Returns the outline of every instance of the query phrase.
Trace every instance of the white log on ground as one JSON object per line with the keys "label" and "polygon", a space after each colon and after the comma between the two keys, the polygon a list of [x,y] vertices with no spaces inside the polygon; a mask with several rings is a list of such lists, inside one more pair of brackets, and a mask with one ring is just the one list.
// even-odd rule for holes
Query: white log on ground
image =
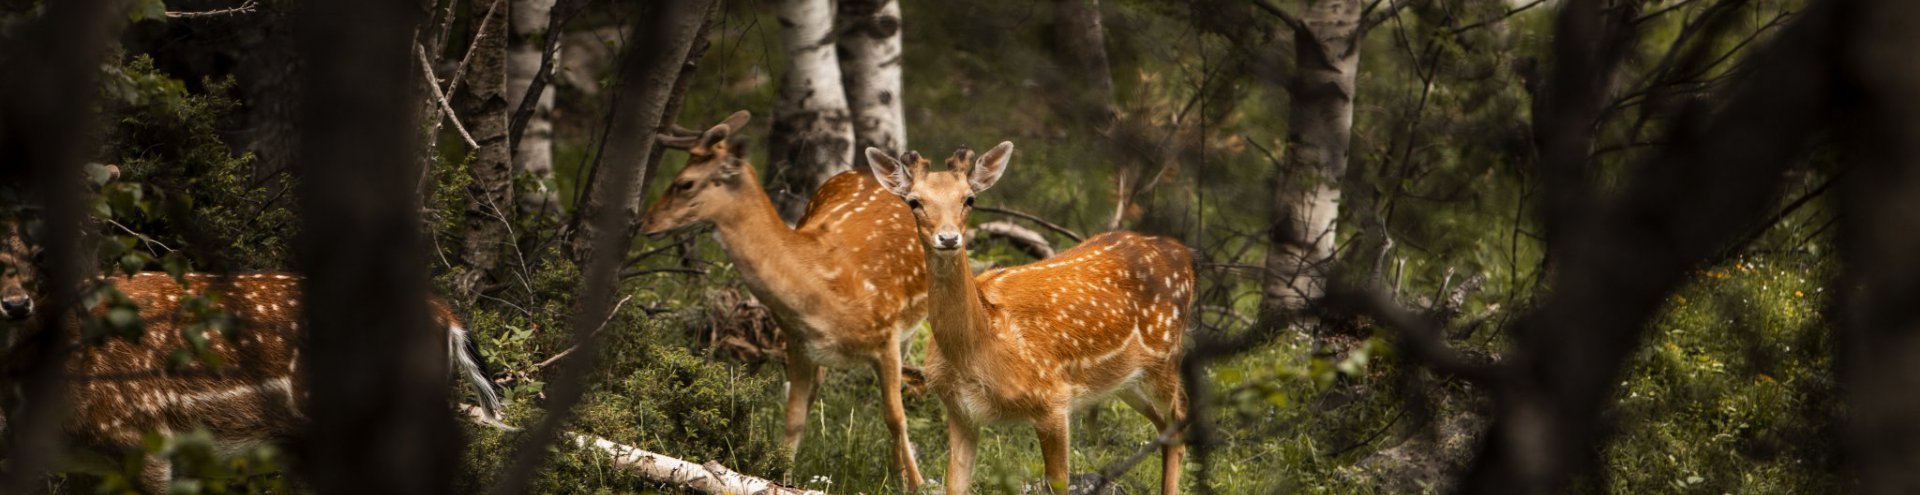
{"label": "white log on ground", "polygon": [[[700,464],[644,450],[596,436],[571,432],[563,432],[564,436],[581,448],[591,448],[610,455],[615,465],[634,472],[650,480],[682,487],[713,495],[826,495],[826,492],[784,486],[765,479],[739,473],[715,462]],[[516,427],[486,417],[479,407],[464,404],[460,406],[476,424],[509,431],[518,431]]]}
{"label": "white log on ground", "polygon": [[[894,157],[907,151],[902,79],[901,17],[898,0],[840,0],[838,18],[842,33],[837,41],[843,78],[852,116],[856,149],[875,147]],[[856,153],[855,162],[864,162],[864,155]]]}
{"label": "white log on ground", "polygon": [[769,185],[784,218],[795,219],[802,213],[813,192],[830,177],[850,168],[854,158],[854,135],[836,47],[833,24],[834,10],[831,0],[780,0],[777,11],[788,63],[775,109],[769,147],[777,180]]}

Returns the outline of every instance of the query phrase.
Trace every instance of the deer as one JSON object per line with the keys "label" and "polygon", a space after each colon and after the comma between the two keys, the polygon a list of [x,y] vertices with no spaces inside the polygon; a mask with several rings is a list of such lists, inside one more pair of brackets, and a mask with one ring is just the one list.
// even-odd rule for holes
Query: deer
{"label": "deer", "polygon": [[[97,342],[81,342],[77,321],[64,326],[74,349],[67,359],[67,394],[72,410],[63,427],[69,440],[101,452],[138,452],[148,431],[169,434],[206,429],[223,450],[287,439],[304,427],[303,406],[307,392],[299,371],[302,330],[300,321],[301,277],[286,273],[227,274],[143,272],[127,275],[99,277],[92,282],[119,292],[137,307],[145,329],[137,339],[110,338]],[[428,300],[436,327],[445,329],[449,365],[476,390],[485,418],[497,421],[502,406],[481,353],[449,306],[437,298]],[[19,328],[35,328],[37,321],[33,301],[36,273],[28,261],[33,255],[15,235],[8,235],[0,254],[0,315]],[[214,307],[233,316],[237,324],[231,333],[196,327],[184,307],[193,298],[213,294]],[[154,494],[167,493],[173,475],[169,461],[148,455],[139,482],[141,491]],[[219,367],[198,363],[183,367],[169,364],[174,351],[189,347],[189,330],[205,341],[204,351],[218,357]],[[106,304],[93,309],[93,317],[105,316]],[[21,357],[23,350],[12,349],[9,358]]]}
{"label": "deer", "polygon": [[[1173,239],[1122,231],[1102,233],[1040,262],[973,274],[967,253],[967,220],[976,195],[998,182],[1012,158],[1013,144],[1005,141],[977,158],[964,147],[946,161],[947,170],[930,172],[930,162],[912,153],[897,159],[871,147],[864,151],[876,179],[911,210],[928,275],[930,346],[924,365],[927,385],[940,399],[947,413],[949,456],[947,494],[967,493],[973,472],[979,427],[991,424],[1015,422],[1032,425],[1040,443],[1049,487],[1059,494],[1068,486],[1071,413],[1115,394],[1163,432],[1185,420],[1185,397],[1178,370],[1193,297],[1193,254]],[[1178,493],[1183,445],[1176,441],[1163,444],[1162,494]]]}
{"label": "deer", "polygon": [[747,158],[730,152],[727,137],[747,124],[751,114],[743,109],[702,133],[678,133],[658,137],[663,146],[688,152],[690,159],[643,217],[641,232],[654,237],[711,225],[726,255],[734,261],[747,288],[769,308],[785,339],[786,403],[782,444],[791,463],[804,432],[807,416],[828,368],[870,367],[878,375],[886,422],[893,440],[893,460],[910,492],[923,483],[908,434],[902,395],[902,343],[926,316],[926,287],[919,245],[906,238],[912,227],[909,209],[892,199],[871,175],[852,170],[832,176],[815,192],[796,228],[785,225]]}

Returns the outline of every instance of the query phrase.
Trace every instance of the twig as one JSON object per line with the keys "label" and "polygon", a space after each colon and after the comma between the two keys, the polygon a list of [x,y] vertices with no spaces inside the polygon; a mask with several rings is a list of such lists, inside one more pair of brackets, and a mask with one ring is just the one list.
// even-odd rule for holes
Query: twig
{"label": "twig", "polygon": [[1174,442],[1192,421],[1190,417],[1181,420],[1170,425],[1156,437],[1148,442],[1127,458],[1109,465],[1098,474],[1098,481],[1088,493],[1104,493],[1114,480],[1141,462],[1156,449]]}
{"label": "twig", "polygon": [[[632,296],[625,296],[616,303],[601,324],[592,331],[591,335],[598,335],[617,315],[620,309]],[[567,348],[544,360],[534,365],[535,370],[542,369],[554,363],[576,351],[580,347],[576,344]]]}
{"label": "twig", "polygon": [[248,0],[241,5],[230,8],[205,11],[168,11],[164,13],[167,18],[186,19],[210,17],[241,14],[250,14],[255,12],[258,5],[256,0]]}
{"label": "twig", "polygon": [[1302,20],[1274,4],[1269,0],[1253,0],[1253,4],[1262,9],[1277,17],[1290,28],[1296,31],[1311,31],[1308,27]]}
{"label": "twig", "polygon": [[1027,220],[1053,231],[1061,234],[1077,242],[1085,241],[1084,236],[1064,227],[1034,215],[1009,209],[985,206],[977,206],[973,209],[978,211],[1008,215]]}
{"label": "twig", "polygon": [[1386,295],[1376,290],[1367,290],[1348,287],[1339,287],[1330,290],[1324,301],[1328,307],[1370,315],[1398,332],[1402,348],[1437,372],[1454,375],[1478,383],[1491,383],[1496,377],[1493,367],[1471,361],[1443,341],[1444,335],[1434,324],[1397,305]]}
{"label": "twig", "polygon": [[[450,105],[445,95],[441,90],[437,79],[433,74],[430,61],[423,46],[416,43],[416,55],[419,60],[423,74],[427,81],[431,94],[448,119],[471,149],[479,148],[476,140],[470,134],[459,120]],[[435,122],[439,121],[436,117]]]}
{"label": "twig", "polygon": [[[455,94],[463,78],[469,64],[474,54],[481,45],[480,41],[484,39],[493,20],[496,12],[503,0],[495,0],[493,4],[489,6],[489,10],[476,30],[475,38],[469,44],[469,49],[463,56],[451,77],[447,87],[444,92],[448,94]],[[453,111],[449,109],[449,114]]]}
{"label": "twig", "polygon": [[1452,35],[1456,35],[1470,30],[1479,28],[1497,22],[1505,20],[1527,10],[1545,3],[1546,0],[1535,0],[1533,1],[1507,10],[1504,14],[1487,19],[1484,19],[1464,26],[1448,30],[1447,34]]}
{"label": "twig", "polygon": [[667,267],[663,268],[657,268],[625,271],[619,275],[622,279],[651,274],[662,273],[679,273],[697,275],[704,275],[709,273],[705,270],[694,268],[672,267]]}
{"label": "twig", "polygon": [[159,241],[148,236],[135,231],[124,225],[108,217],[107,222],[130,235],[134,236],[141,241],[151,247],[156,246],[168,252],[176,252],[176,250]]}

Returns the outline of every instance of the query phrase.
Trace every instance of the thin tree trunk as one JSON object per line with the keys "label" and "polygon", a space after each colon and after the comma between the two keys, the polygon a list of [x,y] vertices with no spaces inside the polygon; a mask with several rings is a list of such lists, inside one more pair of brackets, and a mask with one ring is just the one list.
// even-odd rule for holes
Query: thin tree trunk
{"label": "thin tree trunk", "polygon": [[[681,67],[662,113],[662,118],[655,129],[655,133],[665,133],[670,131],[677,122],[686,97],[698,68],[698,63],[711,45],[708,35],[720,12],[720,4],[715,2],[694,36],[693,42]],[[637,190],[637,195],[645,195],[657,171],[649,169],[641,177]],[[656,141],[648,154],[647,163],[659,163],[666,151],[666,147]],[[639,234],[641,217],[636,215],[628,225],[627,234],[629,238]]]}
{"label": "thin tree trunk", "polygon": [[320,492],[446,493],[461,456],[459,431],[448,411],[445,330],[432,328],[425,303],[427,288],[418,210],[417,69],[412,37],[422,14],[417,3],[374,0],[337,0],[305,4],[299,13],[298,50],[307,65],[301,127],[303,148],[295,157],[302,178],[297,187],[305,217],[298,241],[298,267],[305,276],[302,312],[307,331],[299,370],[309,386],[311,427],[301,442],[304,477]]}
{"label": "thin tree trunk", "polygon": [[854,157],[854,136],[833,37],[833,6],[831,0],[781,0],[778,5],[778,15],[788,63],[775,109],[770,142],[770,160],[774,163],[773,198],[783,217],[791,221],[799,216],[816,188],[833,175],[849,169]]}
{"label": "thin tree trunk", "polygon": [[1069,92],[1079,120],[1104,120],[1113,104],[1113,84],[1105,43],[1105,37],[1099,0],[1054,0],[1054,38],[1061,64],[1079,84],[1078,90]]}
{"label": "thin tree trunk", "polygon": [[[900,9],[897,0],[840,0],[838,18],[843,32],[838,41],[838,50],[846,92],[852,114],[856,151],[875,146],[894,157],[908,150],[903,101],[901,27]],[[855,152],[855,166],[865,167],[864,153]]]}
{"label": "thin tree trunk", "polygon": [[[659,124],[663,119],[681,75],[691,71],[683,71],[713,4],[710,0],[691,0],[697,12],[676,11],[681,17],[669,21],[675,34],[669,46],[635,46],[628,49],[659,50],[671,59],[663,72],[622,72],[620,77],[645,77],[644,81],[621,81],[619,90],[611,99],[622,104],[614,110],[639,112],[651,119],[645,125],[623,129],[619,127],[635,116],[614,116],[613,139],[637,139],[645,143],[640,156],[619,160],[611,149],[599,160],[585,188],[587,198],[577,216],[578,232],[573,240],[574,259],[583,266],[592,260],[597,238],[607,234],[629,240],[642,204],[642,185],[651,170],[651,154]],[[612,230],[604,230],[592,220],[608,208],[619,208],[625,221]],[[666,8],[654,4],[642,15],[657,16]],[[604,191],[609,188],[634,192],[609,198]],[[634,106],[627,106],[622,99],[641,98]],[[624,251],[625,241],[613,247]],[[632,60],[623,60],[622,64],[631,64]],[[625,179],[613,179],[617,175]]]}
{"label": "thin tree trunk", "polygon": [[66,360],[72,350],[67,325],[80,300],[79,287],[91,259],[81,247],[80,239],[85,207],[79,192],[79,174],[93,147],[100,64],[125,22],[125,4],[109,2],[50,2],[38,17],[17,28],[13,39],[0,46],[0,73],[34,75],[0,78],[0,164],[0,178],[28,183],[44,210],[43,257],[38,263],[46,296],[35,320],[39,327],[10,350],[0,383],[0,413],[14,415],[4,432],[6,470],[0,473],[0,493],[34,492],[42,475],[55,465],[63,450],[62,427],[68,413]]}
{"label": "thin tree trunk", "polygon": [[464,215],[464,230],[461,257],[471,271],[460,281],[461,290],[470,292],[480,288],[489,273],[496,269],[505,246],[514,241],[509,234],[509,223],[514,218],[513,169],[507,136],[509,106],[507,65],[508,9],[495,3],[508,0],[475,0],[468,3],[472,17],[469,25],[475,26],[466,73],[454,98],[461,120],[478,146],[467,165],[470,179]]}
{"label": "thin tree trunk", "polygon": [[617,272],[631,238],[620,235],[638,214],[639,194],[637,186],[651,164],[645,161],[655,140],[654,129],[662,117],[673,83],[714,0],[686,0],[655,3],[652,11],[635,19],[635,39],[621,63],[607,150],[597,180],[604,183],[590,189],[580,233],[575,240],[575,252],[584,255],[579,310],[569,320],[574,343],[582,352],[563,366],[547,388],[546,417],[529,430],[492,494],[522,494],[544,458],[585,391],[589,374],[596,369],[599,356],[595,329],[611,312],[619,280]]}
{"label": "thin tree trunk", "polygon": [[[538,96],[517,148],[513,150],[513,163],[516,171],[531,178],[537,185],[534,193],[520,197],[520,210],[555,217],[560,214],[559,196],[553,187],[553,165],[552,158],[553,126],[551,115],[554,106],[555,92],[551,88]],[[528,88],[541,69],[547,36],[559,34],[548,32],[555,0],[509,0],[511,4],[509,25],[511,29],[506,65],[507,75],[507,109],[519,108]]]}
{"label": "thin tree trunk", "polygon": [[1300,19],[1306,29],[1295,29],[1296,71],[1289,86],[1290,105],[1287,144],[1281,170],[1277,172],[1273,189],[1271,244],[1265,260],[1263,311],[1296,311],[1323,294],[1336,243],[1335,229],[1341,195],[1340,184],[1347,167],[1359,50],[1357,34],[1365,2],[1357,0],[1324,0],[1313,3]]}

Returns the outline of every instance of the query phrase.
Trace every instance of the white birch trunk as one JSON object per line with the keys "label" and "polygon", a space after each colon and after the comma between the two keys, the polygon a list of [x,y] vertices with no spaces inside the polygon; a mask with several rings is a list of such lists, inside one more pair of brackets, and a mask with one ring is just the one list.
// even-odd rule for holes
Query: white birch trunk
{"label": "white birch trunk", "polygon": [[778,15],[788,63],[775,109],[770,149],[776,179],[772,184],[774,199],[785,219],[796,220],[818,186],[833,175],[849,169],[854,158],[853,131],[833,35],[834,8],[831,0],[781,0],[778,5]]}
{"label": "white birch trunk", "polygon": [[[896,156],[908,150],[903,102],[901,28],[900,10],[897,0],[840,0],[838,19],[844,31],[838,41],[841,68],[852,115],[856,150],[874,147]],[[864,167],[864,154],[855,152],[855,162]]]}
{"label": "white birch trunk", "polygon": [[1324,294],[1327,272],[1334,258],[1341,197],[1340,185],[1347,168],[1359,51],[1355,35],[1362,20],[1361,0],[1324,0],[1314,3],[1301,18],[1308,29],[1295,33],[1296,71],[1290,89],[1289,124],[1286,153],[1275,184],[1272,241],[1267,257],[1263,309],[1294,311]]}
{"label": "white birch trunk", "polygon": [[[507,60],[507,86],[508,108],[518,110],[529,86],[539,71],[552,9],[556,0],[510,0],[510,42]],[[559,214],[558,194],[551,187],[553,172],[552,155],[553,127],[551,118],[557,86],[549,84],[537,100],[512,160],[518,172],[534,177],[539,187],[535,193],[522,196],[521,207],[527,211],[543,211],[555,215]]]}

